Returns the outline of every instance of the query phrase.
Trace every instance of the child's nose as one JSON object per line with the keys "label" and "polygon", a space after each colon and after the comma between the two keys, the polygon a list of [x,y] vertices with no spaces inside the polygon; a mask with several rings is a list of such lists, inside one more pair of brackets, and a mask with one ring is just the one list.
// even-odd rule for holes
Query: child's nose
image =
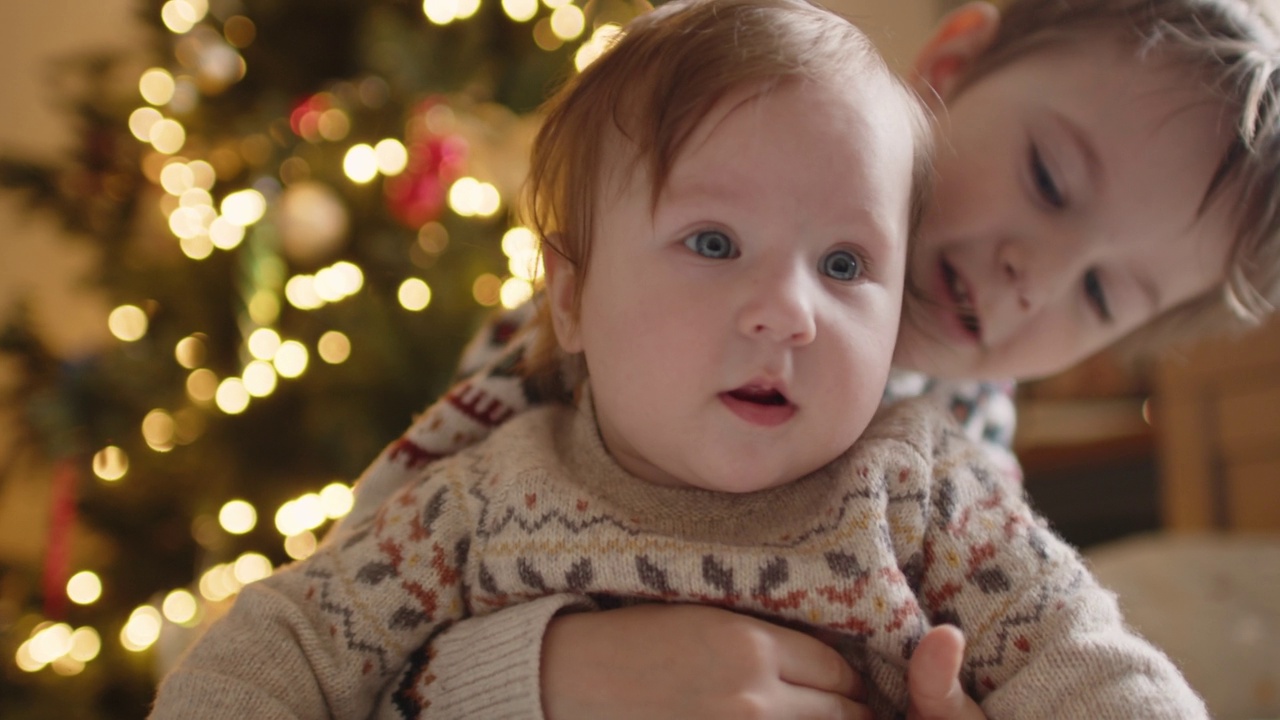
{"label": "child's nose", "polygon": [[808,294],[808,284],[797,271],[775,273],[758,279],[739,315],[739,329],[745,336],[796,346],[811,343],[817,334],[813,303]]}
{"label": "child's nose", "polygon": [[1005,242],[999,249],[997,257],[1000,272],[1004,280],[1008,282],[1014,293],[1019,307],[1024,310],[1030,310],[1033,305],[1033,294],[1035,290],[1029,276],[1028,255],[1024,247],[1015,242]]}

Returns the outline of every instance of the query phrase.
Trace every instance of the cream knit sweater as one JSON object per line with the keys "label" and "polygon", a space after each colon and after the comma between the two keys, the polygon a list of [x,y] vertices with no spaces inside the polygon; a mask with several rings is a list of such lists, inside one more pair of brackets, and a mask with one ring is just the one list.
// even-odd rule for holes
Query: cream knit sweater
{"label": "cream knit sweater", "polygon": [[[969,643],[962,678],[989,718],[1204,718],[1205,708],[1165,656],[1124,628],[1112,595],[1096,585],[1073,550],[1046,530],[1017,493],[994,477],[985,455],[928,401],[908,401],[884,411],[852,449],[824,469],[784,487],[741,496],[649,485],[619,469],[602,447],[592,414],[559,405],[532,410],[512,419],[474,448],[426,465],[418,481],[401,489],[370,518],[313,556],[245,589],[227,616],[213,626],[160,687],[153,718],[540,718],[538,688],[510,664],[535,662],[546,619],[570,602],[646,601],[714,604],[807,628],[836,647],[867,680],[871,705],[880,719],[904,716],[906,660],[930,623],[949,622],[962,627]],[[527,603],[542,624],[512,628],[509,656],[491,627],[476,654],[492,662],[440,667],[433,641],[456,621]]]}

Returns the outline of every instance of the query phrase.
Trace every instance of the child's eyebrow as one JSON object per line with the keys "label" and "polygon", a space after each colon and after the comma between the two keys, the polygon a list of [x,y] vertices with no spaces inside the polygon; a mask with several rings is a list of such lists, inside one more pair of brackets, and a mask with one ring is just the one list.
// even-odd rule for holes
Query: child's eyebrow
{"label": "child's eyebrow", "polygon": [[1104,167],[1095,145],[1087,133],[1076,122],[1057,110],[1050,110],[1050,117],[1061,129],[1084,160],[1089,183],[1096,188],[1103,186],[1106,179]]}

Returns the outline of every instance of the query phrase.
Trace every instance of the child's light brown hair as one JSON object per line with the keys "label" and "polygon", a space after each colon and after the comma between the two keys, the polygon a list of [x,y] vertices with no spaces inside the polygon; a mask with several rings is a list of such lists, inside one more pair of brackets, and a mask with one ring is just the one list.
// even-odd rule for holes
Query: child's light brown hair
{"label": "child's light brown hair", "polygon": [[[554,252],[577,268],[574,307],[576,312],[590,259],[594,216],[608,185],[606,173],[646,172],[651,185],[651,203],[656,204],[685,142],[707,114],[727,95],[750,88],[762,93],[789,81],[814,81],[836,92],[856,77],[878,76],[898,90],[911,122],[901,131],[912,134],[915,153],[909,227],[913,236],[923,213],[931,177],[930,127],[922,105],[910,90],[894,76],[866,36],[845,18],[804,0],[676,0],[632,21],[613,45],[579,75],[568,81],[544,107],[545,119],[533,147],[522,216],[541,241],[542,252]],[[540,311],[541,344],[528,360],[533,377],[553,372],[555,340],[544,304]]]}
{"label": "child's light brown hair", "polygon": [[1226,277],[1221,287],[1170,310],[1136,331],[1121,344],[1129,356],[1146,356],[1174,344],[1257,324],[1280,303],[1280,4],[1273,0],[1013,0],[1002,5],[1002,18],[995,39],[964,76],[957,92],[987,74],[1034,51],[1109,34],[1129,44],[1138,58],[1160,51],[1161,62],[1170,62],[1224,100],[1237,131],[1201,201],[1200,210],[1221,199],[1234,203],[1235,233]]}

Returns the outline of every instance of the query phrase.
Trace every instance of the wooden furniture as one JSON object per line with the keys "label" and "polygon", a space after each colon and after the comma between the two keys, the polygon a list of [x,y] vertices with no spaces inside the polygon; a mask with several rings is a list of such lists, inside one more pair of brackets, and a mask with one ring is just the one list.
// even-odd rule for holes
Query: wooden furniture
{"label": "wooden furniture", "polygon": [[1163,525],[1172,531],[1226,530],[1280,532],[1280,317],[1275,318],[1258,330],[1240,338],[1202,344],[1181,357],[1160,362],[1155,373],[1154,422],[1160,467]]}

